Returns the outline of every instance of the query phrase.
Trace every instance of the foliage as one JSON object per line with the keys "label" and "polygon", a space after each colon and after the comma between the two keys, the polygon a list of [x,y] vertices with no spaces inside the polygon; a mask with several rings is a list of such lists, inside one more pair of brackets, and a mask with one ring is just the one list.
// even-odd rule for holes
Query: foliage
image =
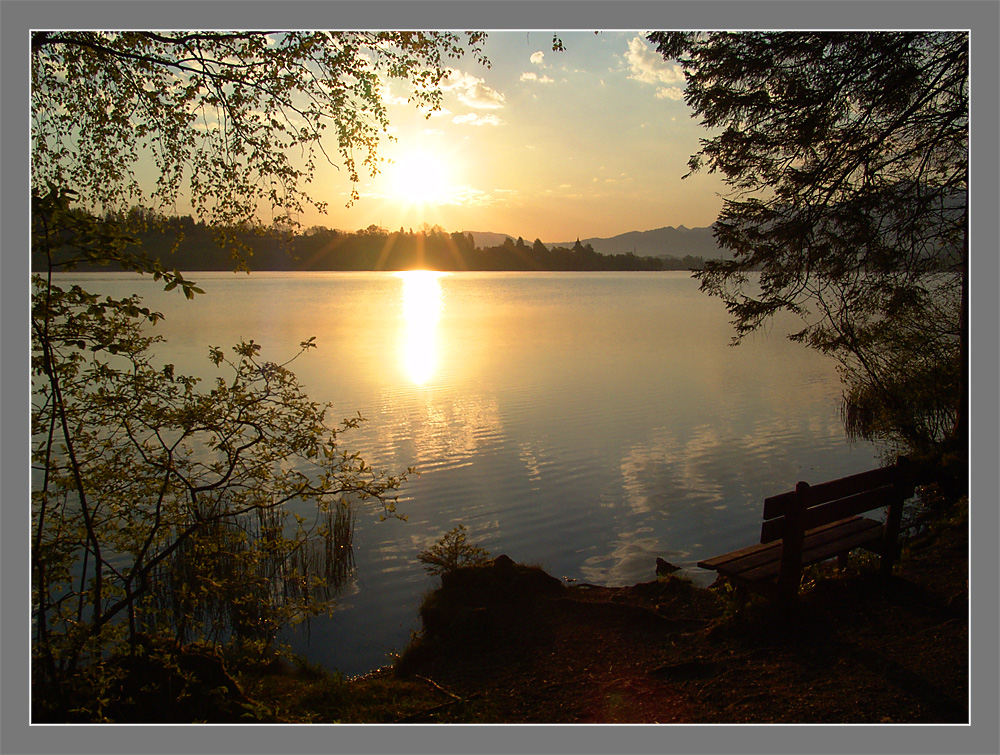
{"label": "foliage", "polygon": [[418,560],[425,565],[425,569],[432,575],[440,575],[448,573],[465,566],[472,566],[482,564],[489,560],[489,552],[467,541],[467,533],[464,525],[458,525],[443,535],[441,539],[434,545],[418,554]]}
{"label": "foliage", "polygon": [[[448,60],[460,57],[468,46],[482,63],[482,33],[423,32],[168,32],[41,31],[32,33],[31,59],[32,325],[32,583],[34,650],[33,695],[38,706],[67,714],[75,705],[73,679],[97,694],[73,715],[100,720],[135,697],[121,685],[143,650],[143,637],[268,643],[279,627],[325,610],[351,572],[352,501],[380,502],[383,517],[396,516],[394,493],[407,476],[378,472],[340,446],[340,435],[364,421],[360,416],[334,424],[327,419],[329,408],[308,399],[286,363],[267,361],[254,340],[208,351],[217,376],[207,387],[154,358],[160,338],[150,329],[162,318],[134,296],[117,299],[61,285],[53,273],[109,265],[150,276],[190,298],[203,291],[144,249],[137,234],[164,220],[162,211],[188,200],[200,224],[208,221],[244,268],[237,235],[262,229],[259,212],[271,210],[272,225],[293,230],[305,205],[325,208],[306,191],[322,159],[344,170],[355,185],[361,168],[377,172],[380,139],[389,138],[384,86],[394,80],[405,82],[411,102],[428,113],[439,107]],[[299,354],[315,347],[312,339],[301,344]]]}
{"label": "foliage", "polygon": [[735,260],[710,261],[699,275],[704,291],[722,298],[733,317],[737,340],[762,326],[783,309],[801,315],[805,326],[792,337],[839,360],[846,383],[845,418],[851,435],[895,441],[918,449],[966,432],[967,327],[968,34],[956,32],[734,33],[655,32],[648,36],[665,58],[679,59],[687,78],[685,99],[712,134],[688,163],[692,170],[721,171],[731,189],[715,227],[719,244],[734,251]]}
{"label": "foliage", "polygon": [[[54,265],[33,279],[32,314],[32,584],[36,698],[59,710],[68,710],[69,680],[82,668],[95,677],[91,687],[114,690],[121,679],[101,661],[125,640],[133,648],[144,633],[219,642],[235,638],[272,638],[281,627],[327,610],[351,571],[352,501],[380,502],[383,517],[396,516],[394,492],[407,477],[375,471],[357,455],[341,448],[340,435],[364,421],[359,415],[334,425],[326,418],[330,407],[307,399],[289,366],[262,359],[260,345],[248,340],[233,347],[231,356],[212,346],[208,356],[218,375],[209,387],[156,361],[152,349],[163,339],[149,332],[162,315],[143,306],[137,296],[116,299],[57,284]],[[53,191],[33,198],[33,253],[45,256],[60,249],[64,271],[83,261],[113,261],[151,274],[191,296],[200,291],[190,281],[143,258],[120,254],[129,241],[112,227],[70,206],[72,193]],[[95,708],[77,711],[102,718],[104,705],[124,703],[98,695]],[[316,346],[311,338],[300,345],[300,354]]]}
{"label": "foliage", "polygon": [[[401,79],[408,87],[410,101],[429,112],[440,107],[442,83],[449,72],[447,62],[465,54],[462,36],[448,32],[254,32],[42,31],[32,33],[32,181],[36,193],[51,185],[73,187],[90,210],[124,212],[134,204],[170,207],[186,195],[199,217],[218,225],[256,225],[259,208],[273,208],[275,224],[293,224],[306,205],[325,207],[306,193],[320,160],[335,164],[323,140],[331,131],[340,160],[353,185],[359,181],[359,167],[377,172],[380,161],[376,150],[389,125],[383,92],[388,82]],[[463,39],[481,62],[487,63],[479,48],[486,35],[468,31]],[[138,174],[154,165],[155,186],[144,186]]]}
{"label": "foliage", "polygon": [[121,646],[63,681],[58,696],[36,694],[35,720],[47,723],[77,722],[122,723],[241,723],[276,722],[276,716],[270,707],[247,697],[214,648],[197,644],[182,646],[140,635],[133,646]]}

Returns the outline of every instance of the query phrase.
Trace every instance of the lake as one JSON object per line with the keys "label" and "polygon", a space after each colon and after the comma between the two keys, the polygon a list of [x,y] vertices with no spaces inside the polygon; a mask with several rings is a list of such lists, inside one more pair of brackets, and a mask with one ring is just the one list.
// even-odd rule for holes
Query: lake
{"label": "lake", "polygon": [[492,552],[541,566],[557,578],[612,586],[652,580],[658,555],[683,568],[680,574],[707,585],[715,574],[695,568],[697,560],[756,541],[763,497],[792,488],[799,478],[815,482],[864,470],[878,463],[879,448],[846,440],[839,412],[841,386],[833,362],[784,338],[796,322],[779,319],[771,330],[732,348],[729,318],[720,301],[705,296],[688,273],[278,273],[256,274],[192,273],[206,294],[190,302],[150,281],[122,274],[74,274],[99,294],[137,293],[167,317],[155,330],[168,339],[156,352],[180,372],[209,375],[208,345],[228,347],[245,337],[263,345],[265,357],[280,362],[294,355],[298,343],[315,335],[318,348],[298,358],[293,367],[312,399],[334,403],[334,419],[361,413],[369,421],[341,439],[376,468],[421,470],[402,488],[398,508],[409,520],[379,522],[376,509],[359,509],[354,541],[357,579],[333,613],[287,633],[293,648],[313,661],[354,676],[390,662],[419,627],[418,605],[436,583],[416,557],[458,523],[466,526],[470,540]]}

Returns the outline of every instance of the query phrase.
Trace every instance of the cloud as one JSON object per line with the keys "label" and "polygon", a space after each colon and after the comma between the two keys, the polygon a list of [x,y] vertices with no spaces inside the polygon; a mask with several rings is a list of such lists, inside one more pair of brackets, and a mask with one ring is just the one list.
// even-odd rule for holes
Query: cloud
{"label": "cloud", "polygon": [[453,188],[446,199],[445,204],[456,206],[490,206],[495,204],[495,198],[488,193],[474,188],[467,185],[461,185]]}
{"label": "cloud", "polygon": [[504,103],[504,95],[487,86],[484,80],[466,73],[451,69],[441,85],[442,92],[455,92],[460,102],[468,106],[480,109],[495,109],[502,108]]}
{"label": "cloud", "polygon": [[407,98],[394,95],[388,85],[383,85],[380,89],[380,96],[384,104],[389,105],[405,105],[409,102]]}
{"label": "cloud", "polygon": [[542,65],[544,60],[544,52],[538,51],[531,55],[529,59],[532,64],[538,65]]}
{"label": "cloud", "polygon": [[539,83],[553,83],[553,79],[545,75],[540,76],[533,72],[523,72],[520,77],[520,81],[535,81]]}
{"label": "cloud", "polygon": [[452,188],[446,196],[438,204],[457,206],[490,207],[505,206],[520,193],[516,190],[497,188],[492,192],[483,191],[467,185],[460,185]]}
{"label": "cloud", "polygon": [[683,100],[684,94],[682,89],[678,87],[660,87],[657,91],[655,96],[660,99],[669,99],[677,101]]}
{"label": "cloud", "polygon": [[[683,71],[680,66],[669,62],[653,49],[646,44],[642,37],[636,36],[629,43],[625,57],[630,69],[630,78],[649,84],[678,84],[684,81]],[[672,95],[663,95],[672,99]]]}
{"label": "cloud", "polygon": [[491,114],[485,115],[474,113],[463,114],[452,118],[452,122],[459,125],[467,125],[480,126],[489,125],[498,126],[503,122],[496,116]]}

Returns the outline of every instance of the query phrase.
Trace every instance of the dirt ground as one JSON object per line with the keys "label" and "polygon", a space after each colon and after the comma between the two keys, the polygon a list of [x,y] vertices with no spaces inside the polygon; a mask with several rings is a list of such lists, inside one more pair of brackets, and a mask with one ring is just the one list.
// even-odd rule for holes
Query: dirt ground
{"label": "dirt ground", "polygon": [[757,599],[740,606],[729,589],[699,589],[683,579],[666,577],[628,587],[564,586],[541,571],[519,567],[514,586],[481,570],[478,584],[465,580],[443,586],[424,609],[425,632],[394,667],[351,681],[352,691],[362,697],[371,685],[397,685],[410,698],[404,714],[393,720],[406,722],[603,723],[959,723],[968,721],[968,588],[967,525],[961,520],[942,525],[909,543],[892,579],[879,580],[876,560],[855,557],[844,574],[829,565],[809,570],[798,605],[790,612]]}

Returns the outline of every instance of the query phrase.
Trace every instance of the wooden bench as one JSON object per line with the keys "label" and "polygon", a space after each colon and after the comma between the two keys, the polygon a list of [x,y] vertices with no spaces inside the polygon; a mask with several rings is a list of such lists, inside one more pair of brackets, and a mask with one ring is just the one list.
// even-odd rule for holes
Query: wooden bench
{"label": "wooden bench", "polygon": [[[888,577],[898,553],[897,542],[904,500],[913,495],[912,475],[906,457],[899,457],[894,465],[811,486],[799,481],[794,490],[765,499],[760,544],[698,562],[698,567],[717,571],[737,586],[761,594],[770,599],[785,602],[794,600],[798,594],[802,567],[836,557],[841,567],[845,567],[848,552],[860,547],[880,555],[880,572]],[[859,516],[863,513],[884,507],[888,509],[884,522]]]}

